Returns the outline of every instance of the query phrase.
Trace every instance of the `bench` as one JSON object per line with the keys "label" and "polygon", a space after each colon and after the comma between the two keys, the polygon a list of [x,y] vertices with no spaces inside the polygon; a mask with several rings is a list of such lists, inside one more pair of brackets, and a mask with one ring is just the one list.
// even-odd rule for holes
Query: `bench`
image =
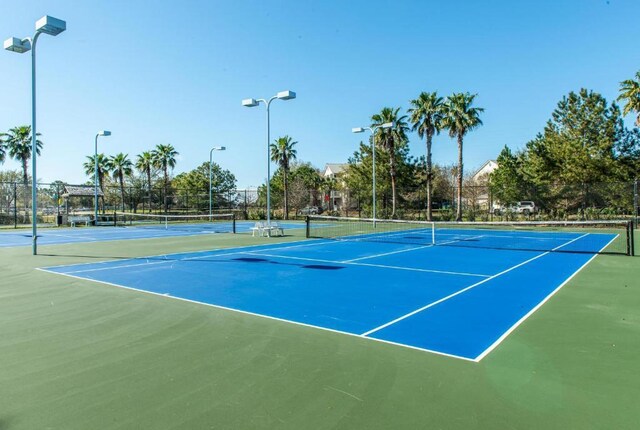
{"label": "bench", "polygon": [[265,237],[266,236],[271,237],[272,235],[279,236],[284,236],[284,231],[282,227],[278,223],[274,222],[269,226],[265,223],[261,222],[257,222],[251,229],[252,233],[252,236],[256,236],[256,232],[259,236]]}
{"label": "bench", "polygon": [[277,222],[273,222],[270,227],[269,230],[269,236],[273,235],[280,236],[284,236],[284,230]]}
{"label": "bench", "polygon": [[254,227],[251,228],[252,233],[252,237],[253,235],[255,238],[256,232],[259,236],[263,236],[265,227],[264,228],[264,223],[260,222],[256,222],[254,226]]}
{"label": "bench", "polygon": [[72,216],[68,216],[68,222],[69,223],[71,227],[75,227],[77,223],[83,223],[87,226],[89,225],[91,221],[91,217],[88,215],[76,215]]}

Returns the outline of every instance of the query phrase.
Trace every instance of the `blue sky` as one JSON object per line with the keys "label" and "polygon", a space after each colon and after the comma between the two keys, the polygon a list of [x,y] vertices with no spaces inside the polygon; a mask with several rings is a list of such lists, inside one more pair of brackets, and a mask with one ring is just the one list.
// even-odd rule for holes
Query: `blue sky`
{"label": "blue sky", "polygon": [[[38,41],[38,129],[45,144],[38,166],[38,177],[44,182],[58,179],[77,184],[87,180],[81,165],[92,152],[95,132],[108,128],[114,135],[100,140],[100,147],[107,155],[125,151],[132,158],[160,143],[172,143],[180,153],[175,173],[189,170],[207,160],[211,146],[225,145],[229,151],[214,154],[216,161],[236,175],[239,187],[258,186],[266,176],[265,108],[246,109],[239,104],[244,97],[267,98],[286,88],[297,92],[297,100],[273,102],[271,109],[272,138],[288,134],[298,141],[298,158],[322,168],[326,162],[346,162],[363,136],[350,133],[351,127],[367,125],[370,116],[385,106],[408,108],[408,101],[423,91],[437,91],[442,95],[463,91],[478,93],[477,105],[484,108],[483,126],[465,139],[465,169],[473,169],[496,156],[505,144],[518,150],[541,130],[561,96],[585,86],[614,100],[621,80],[631,78],[640,67],[639,28],[640,4],[637,0],[423,1],[303,1],[214,1],[34,0],[27,2],[3,2],[0,15],[0,38],[31,36],[36,19],[47,14],[67,21],[67,31],[55,38],[44,35]],[[0,131],[30,122],[30,58],[5,51],[0,53],[0,68],[3,84],[0,105]],[[456,143],[445,134],[435,138],[434,161],[444,165],[456,162]],[[424,154],[424,143],[411,134],[410,148],[415,156]],[[19,169],[18,163],[8,160],[0,169]]]}

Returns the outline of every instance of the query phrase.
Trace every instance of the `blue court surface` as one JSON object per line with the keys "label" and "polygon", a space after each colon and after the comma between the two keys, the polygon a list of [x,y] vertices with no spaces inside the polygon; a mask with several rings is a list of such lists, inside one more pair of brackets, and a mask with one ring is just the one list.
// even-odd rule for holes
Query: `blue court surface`
{"label": "blue court surface", "polygon": [[[86,227],[64,228],[47,227],[38,229],[38,245],[52,245],[74,243],[138,239],[146,239],[181,236],[188,236],[219,233],[207,223],[200,225],[196,224],[188,225],[175,225],[169,224],[166,229],[162,224],[155,225],[126,227]],[[0,232],[0,248],[6,247],[31,246],[32,238],[30,229],[19,229]],[[236,233],[249,233],[256,222],[250,221],[236,221]],[[304,224],[292,222],[279,223],[285,230],[285,235],[287,230],[304,228]]]}
{"label": "blue court surface", "polygon": [[[40,269],[53,273],[244,312],[478,362],[578,271],[592,259],[595,254],[469,247],[441,246],[318,239],[299,242],[167,255]],[[547,239],[553,241],[553,249],[563,250],[586,240],[599,251],[616,237],[611,234],[563,234],[556,237],[550,232]]]}

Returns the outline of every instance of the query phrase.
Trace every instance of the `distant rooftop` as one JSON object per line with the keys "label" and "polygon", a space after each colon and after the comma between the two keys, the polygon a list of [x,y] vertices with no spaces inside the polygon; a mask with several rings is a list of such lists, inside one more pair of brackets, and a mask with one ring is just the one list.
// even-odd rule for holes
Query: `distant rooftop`
{"label": "distant rooftop", "polygon": [[[64,184],[64,188],[63,190],[62,197],[93,197],[95,192],[94,185],[76,185]],[[98,186],[98,196],[103,198],[104,194],[102,189]]]}
{"label": "distant rooftop", "polygon": [[495,160],[489,160],[483,164],[472,176],[474,180],[477,180],[484,176],[489,174],[499,167]]}
{"label": "distant rooftop", "polygon": [[345,171],[349,164],[347,163],[327,163],[325,167],[324,176],[326,177],[335,176]]}

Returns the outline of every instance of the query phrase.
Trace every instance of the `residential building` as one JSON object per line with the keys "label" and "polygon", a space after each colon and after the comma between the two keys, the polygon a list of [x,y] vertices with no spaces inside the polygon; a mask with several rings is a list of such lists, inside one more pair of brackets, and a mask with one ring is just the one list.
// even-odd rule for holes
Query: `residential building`
{"label": "residential building", "polygon": [[[344,183],[342,178],[346,171],[349,165],[348,163],[327,163],[325,166],[323,177],[327,179],[330,178],[336,181],[337,188],[343,188]],[[325,196],[325,204],[328,204],[328,209],[332,211],[340,211],[346,206],[346,196],[342,191],[336,190],[331,190],[329,195]]]}

